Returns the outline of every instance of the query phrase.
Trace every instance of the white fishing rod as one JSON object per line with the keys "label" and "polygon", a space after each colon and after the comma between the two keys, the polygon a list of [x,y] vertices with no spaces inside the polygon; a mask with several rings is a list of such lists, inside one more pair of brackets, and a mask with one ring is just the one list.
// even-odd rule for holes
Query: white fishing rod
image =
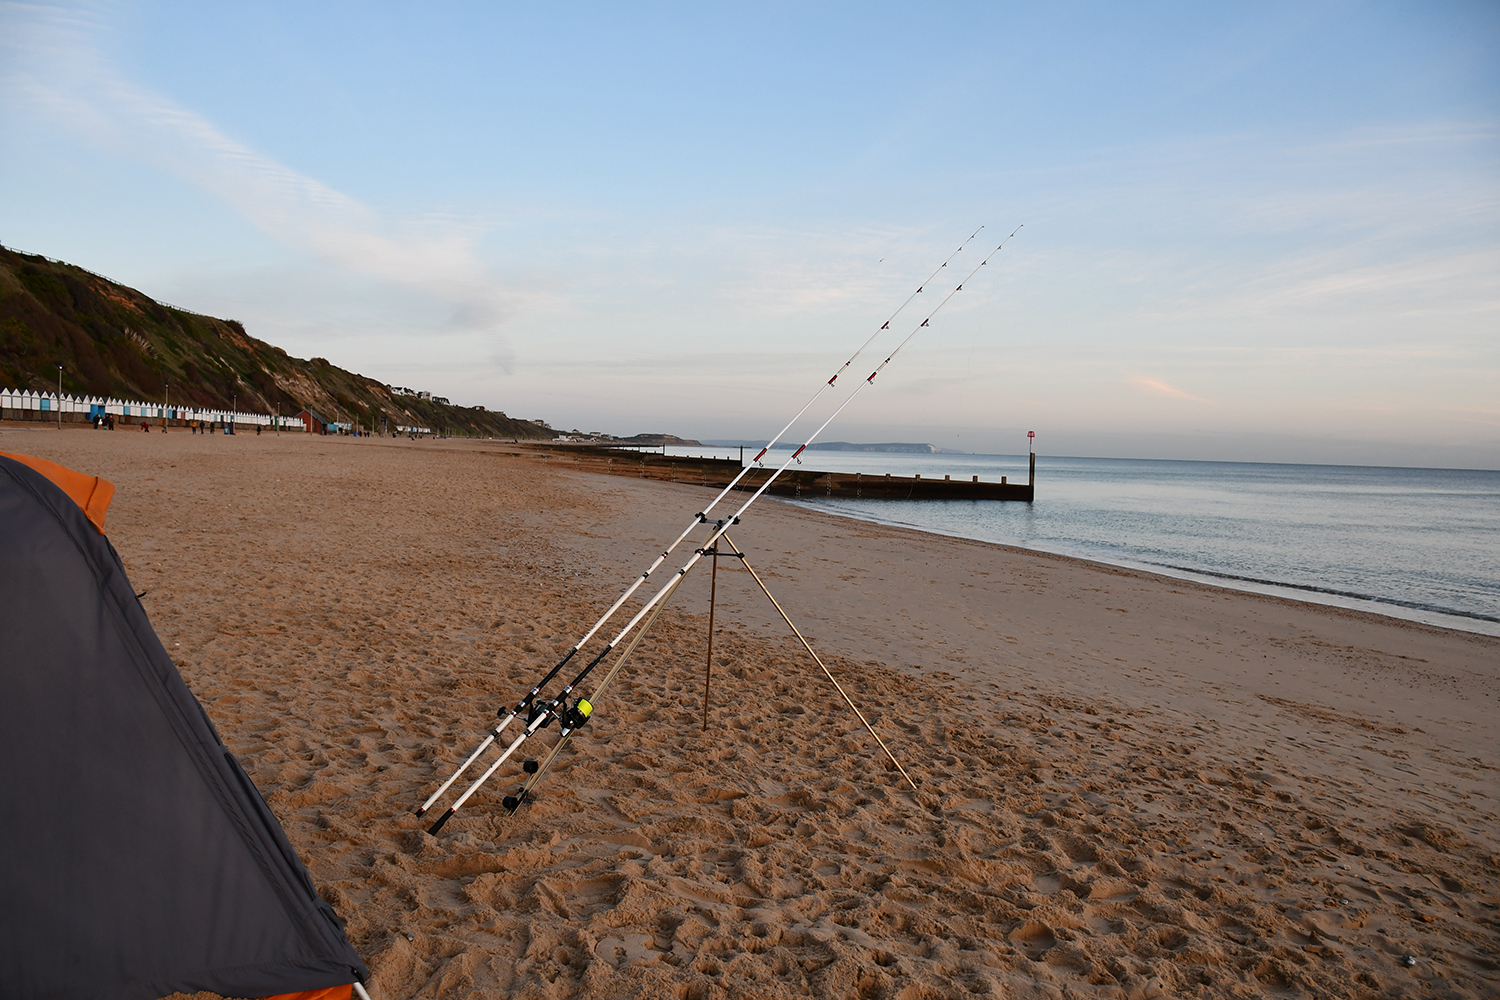
{"label": "white fishing rod", "polygon": [[571,693],[608,654],[661,601],[672,592],[686,575],[741,516],[829,425],[891,362],[900,352],[988,262],[1024,226],[1018,226],[945,297],[819,427],[729,518],[718,521],[707,539],[677,572],[670,581],[657,591],[620,631],[559,694],[537,710],[526,727],[507,748],[500,758],[471,785],[455,803],[434,823],[429,832],[435,835],[455,813],[519,747],[554,717],[560,720],[560,739],[588,722],[594,707],[587,699],[580,698],[572,707],[565,703]]}
{"label": "white fishing rod", "polygon": [[[645,571],[637,577],[617,600],[530,691],[508,710],[503,708],[497,713],[501,720],[486,736],[476,750],[414,812],[421,817],[497,739],[510,723],[522,712],[528,712],[528,723],[536,716],[530,710],[539,694],[583,646],[602,628],[636,591],[698,525],[707,522],[706,514],[714,509],[739,483],[752,466],[746,465],[692,521],[676,539],[660,553]],[[954,251],[839,368],[817,391],[751,462],[756,466],[761,459],[838,379],[869,346],[937,276],[984,229],[982,225]]]}

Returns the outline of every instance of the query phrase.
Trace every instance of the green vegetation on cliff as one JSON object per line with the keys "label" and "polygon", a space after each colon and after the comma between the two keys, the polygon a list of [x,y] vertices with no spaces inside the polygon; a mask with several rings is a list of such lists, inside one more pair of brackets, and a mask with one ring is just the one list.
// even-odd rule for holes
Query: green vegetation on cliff
{"label": "green vegetation on cliff", "polygon": [[378,427],[382,416],[391,424],[427,426],[438,432],[517,438],[552,438],[552,429],[479,407],[461,407],[393,392],[384,384],[337,367],[322,359],[302,360],[248,334],[238,321],[212,318],[162,304],[137,291],[76,266],[0,247],[0,385],[44,391],[57,388],[57,365],[62,365],[63,392],[155,402],[169,393],[174,404],[227,408],[234,401],[241,411],[292,414],[308,407],[331,419]]}

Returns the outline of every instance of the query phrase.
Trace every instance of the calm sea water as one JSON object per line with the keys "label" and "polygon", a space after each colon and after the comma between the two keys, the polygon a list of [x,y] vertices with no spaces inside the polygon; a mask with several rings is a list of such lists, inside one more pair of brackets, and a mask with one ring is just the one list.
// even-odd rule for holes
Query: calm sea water
{"label": "calm sea water", "polygon": [[[1500,472],[1076,458],[1038,456],[1036,502],[949,501],[805,500],[803,506],[856,518],[1042,550],[1160,572],[1230,587],[1366,610],[1466,630],[1500,635]],[[847,452],[807,452],[802,468],[877,474],[1026,479],[1026,456],[918,455]],[[736,457],[739,449],[677,448],[672,454]],[[788,452],[773,452],[769,457],[784,462]]]}

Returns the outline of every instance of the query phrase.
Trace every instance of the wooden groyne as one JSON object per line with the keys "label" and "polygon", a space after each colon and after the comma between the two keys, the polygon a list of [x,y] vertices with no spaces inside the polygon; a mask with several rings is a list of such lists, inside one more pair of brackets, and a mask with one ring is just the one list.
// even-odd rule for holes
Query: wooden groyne
{"label": "wooden groyne", "polygon": [[[994,500],[1032,502],[1034,496],[1035,454],[1030,455],[1027,483],[980,481],[977,475],[964,479],[823,472],[792,467],[782,473],[766,492],[773,495],[804,498]],[[740,460],[673,456],[590,446],[537,446],[535,450],[539,458],[558,461],[585,471],[721,488],[731,482],[742,468]],[[774,467],[750,470],[741,481],[741,488],[755,490],[774,472]]]}

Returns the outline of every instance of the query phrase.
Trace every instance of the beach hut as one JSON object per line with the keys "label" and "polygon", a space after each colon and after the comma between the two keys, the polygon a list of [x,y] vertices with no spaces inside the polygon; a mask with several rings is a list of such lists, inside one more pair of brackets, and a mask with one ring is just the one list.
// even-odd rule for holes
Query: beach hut
{"label": "beach hut", "polygon": [[0,800],[7,804],[0,826],[0,995],[10,998],[106,997],[142,1000],[207,990],[234,997],[348,997],[369,974],[263,799],[219,736],[154,632],[103,526],[113,488],[108,482],[40,460],[0,453],[0,727]]}
{"label": "beach hut", "polygon": [[304,409],[297,414],[297,418],[303,422],[307,432],[321,434],[329,434],[330,421],[315,410],[309,409]]}

